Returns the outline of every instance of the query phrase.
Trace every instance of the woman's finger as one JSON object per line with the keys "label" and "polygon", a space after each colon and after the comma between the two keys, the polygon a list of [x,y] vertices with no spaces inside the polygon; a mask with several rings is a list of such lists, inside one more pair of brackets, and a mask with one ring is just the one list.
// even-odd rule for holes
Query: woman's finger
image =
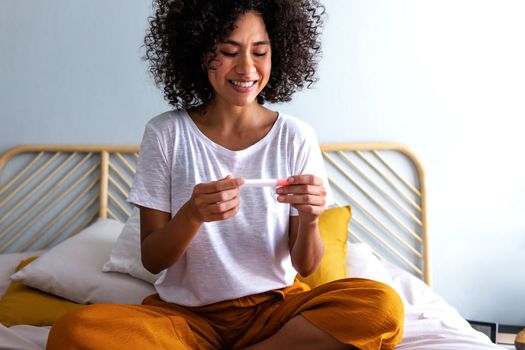
{"label": "woman's finger", "polygon": [[239,190],[236,188],[232,189],[226,190],[219,192],[209,193],[197,195],[199,196],[195,199],[201,204],[213,204],[217,203],[231,200],[239,196]]}
{"label": "woman's finger", "polygon": [[314,175],[310,174],[306,174],[302,175],[296,175],[288,177],[287,180],[290,185],[304,184],[309,185],[314,185],[321,186],[323,185],[323,181],[318,177]]}
{"label": "woman's finger", "polygon": [[287,195],[280,195],[276,198],[279,202],[293,204],[302,204],[320,206],[325,206],[325,197],[316,195],[308,194],[301,194],[297,195],[293,194]]}
{"label": "woman's finger", "polygon": [[326,195],[326,191],[323,186],[315,185],[289,185],[281,187],[276,189],[277,194],[287,195],[288,194],[310,194],[322,196]]}
{"label": "woman's finger", "polygon": [[244,183],[244,178],[238,178],[226,177],[226,178],[219,180],[207,183],[203,183],[197,184],[194,188],[194,194],[206,194],[215,193],[223,191],[237,188]]}

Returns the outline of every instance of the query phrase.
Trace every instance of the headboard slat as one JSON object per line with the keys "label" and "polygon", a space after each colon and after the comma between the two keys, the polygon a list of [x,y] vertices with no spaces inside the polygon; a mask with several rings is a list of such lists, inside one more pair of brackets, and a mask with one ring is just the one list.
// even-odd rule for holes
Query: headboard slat
{"label": "headboard slat", "polygon": [[365,157],[361,151],[355,151],[356,155],[371,167],[376,173],[380,175],[383,180],[401,197],[415,209],[421,214],[421,207],[413,200],[396,184],[388,177],[386,173],[382,171],[375,165],[366,157]]}

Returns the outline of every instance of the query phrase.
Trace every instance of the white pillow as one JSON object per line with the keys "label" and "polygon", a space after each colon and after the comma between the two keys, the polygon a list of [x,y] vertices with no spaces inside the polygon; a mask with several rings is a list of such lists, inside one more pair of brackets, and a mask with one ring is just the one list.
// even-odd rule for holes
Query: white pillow
{"label": "white pillow", "polygon": [[136,304],[141,303],[145,297],[155,292],[154,288],[149,284],[127,275],[115,273],[105,273],[101,271],[103,264],[107,261],[112,247],[123,227],[123,224],[111,219],[98,219],[95,223],[41,255],[38,259],[11,276],[12,280],[19,281],[31,287],[80,303],[113,303]]}
{"label": "white pillow", "polygon": [[393,283],[393,287],[401,294],[402,294],[410,305],[416,305],[428,303],[433,303],[441,299],[431,288],[420,279],[408,272],[389,262],[385,262],[385,267],[391,276]]}
{"label": "white pillow", "polygon": [[125,273],[153,284],[160,276],[162,272],[156,275],[151,273],[145,269],[141,261],[140,236],[140,213],[139,209],[135,207],[132,212],[113,248],[111,252],[110,258],[104,265],[102,269],[105,272],[116,272]]}
{"label": "white pillow", "polygon": [[7,289],[11,282],[10,277],[15,271],[17,266],[23,261],[33,256],[39,256],[44,251],[40,250],[38,251],[0,254],[0,297],[4,295]]}
{"label": "white pillow", "polygon": [[346,264],[348,277],[355,278],[365,278],[381,282],[392,286],[392,278],[381,262],[373,252],[373,250],[367,245],[363,243],[352,243],[348,242],[347,247]]}

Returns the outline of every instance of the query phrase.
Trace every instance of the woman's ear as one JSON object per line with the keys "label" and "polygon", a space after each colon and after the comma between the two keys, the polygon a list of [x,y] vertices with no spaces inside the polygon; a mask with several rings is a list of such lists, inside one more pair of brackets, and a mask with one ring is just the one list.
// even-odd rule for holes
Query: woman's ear
{"label": "woman's ear", "polygon": [[220,65],[220,61],[217,58],[219,53],[215,52],[209,52],[204,54],[203,55],[201,59],[201,68],[206,71],[213,70],[218,69],[216,68]]}
{"label": "woman's ear", "polygon": [[203,53],[201,57],[201,67],[203,71],[207,71],[210,69],[211,63],[214,59],[216,55],[213,54],[215,53],[209,52],[205,52],[207,53]]}
{"label": "woman's ear", "polygon": [[208,69],[208,63],[207,54],[203,54],[201,57],[200,61],[201,63],[201,68],[203,71],[207,71]]}

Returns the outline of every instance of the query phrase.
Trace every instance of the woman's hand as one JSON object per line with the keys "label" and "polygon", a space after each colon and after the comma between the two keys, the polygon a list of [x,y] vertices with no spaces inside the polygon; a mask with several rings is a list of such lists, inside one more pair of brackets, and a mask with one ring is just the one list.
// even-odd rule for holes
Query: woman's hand
{"label": "woman's hand", "polygon": [[278,188],[276,191],[278,195],[277,200],[283,203],[288,203],[299,211],[299,218],[302,223],[308,223],[315,222],[325,209],[326,197],[326,190],[323,186],[323,181],[319,178],[313,175],[296,175],[288,178],[289,185]]}
{"label": "woman's hand", "polygon": [[202,183],[195,185],[190,200],[186,203],[193,219],[201,223],[206,222],[225,220],[232,217],[238,212],[240,207],[239,188],[245,181],[241,178],[234,178],[228,175],[223,179],[207,183]]}

